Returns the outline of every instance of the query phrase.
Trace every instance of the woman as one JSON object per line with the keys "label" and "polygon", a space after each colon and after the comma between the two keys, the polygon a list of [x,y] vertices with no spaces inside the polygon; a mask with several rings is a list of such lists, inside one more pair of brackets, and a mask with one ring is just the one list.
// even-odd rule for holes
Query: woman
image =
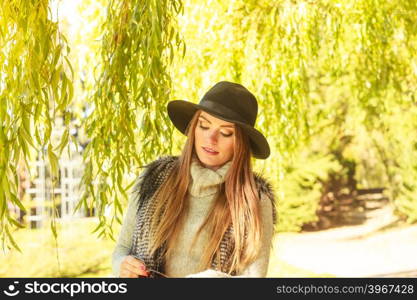
{"label": "woman", "polygon": [[274,225],[276,218],[273,193],[268,183],[259,175],[252,173],[250,156],[261,159],[266,159],[270,153],[268,142],[262,134],[254,128],[257,112],[257,101],[253,94],[240,84],[224,81],[213,86],[203,97],[198,105],[182,100],[171,101],[168,105],[168,114],[175,127],[188,137],[180,157],[171,156],[163,157],[149,164],[139,177],[132,194],[113,256],[113,272],[116,277],[229,277],[233,276],[250,277],[265,277],[267,270]]}

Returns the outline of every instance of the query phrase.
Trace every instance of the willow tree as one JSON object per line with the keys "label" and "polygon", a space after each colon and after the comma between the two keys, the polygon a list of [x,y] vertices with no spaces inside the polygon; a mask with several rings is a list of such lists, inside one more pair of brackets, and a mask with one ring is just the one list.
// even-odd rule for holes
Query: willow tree
{"label": "willow tree", "polygon": [[[17,195],[19,181],[17,169],[22,161],[27,163],[34,158],[33,153],[40,152],[42,157],[49,162],[50,168],[54,180],[58,175],[58,158],[68,143],[69,137],[68,126],[58,144],[52,144],[51,135],[56,118],[62,118],[67,126],[70,118],[67,108],[72,98],[73,93],[71,67],[67,57],[69,50],[65,37],[59,31],[58,23],[52,20],[47,0],[28,1],[20,0],[9,1],[3,0],[0,6],[0,79],[0,222],[0,232],[3,248],[10,245],[17,246],[13,239],[11,232],[13,228],[21,226],[7,208],[14,205],[25,211],[25,209]],[[54,219],[52,219],[52,228],[55,228]]]}
{"label": "willow tree", "polygon": [[[262,1],[246,0],[226,1],[214,0],[209,6],[203,1],[184,3],[172,0],[156,1],[131,1],[115,0],[108,4],[106,18],[99,29],[101,46],[91,48],[100,52],[100,58],[95,67],[96,81],[88,83],[88,89],[76,101],[86,103],[91,113],[83,124],[89,140],[85,155],[84,193],[79,206],[97,208],[99,217],[98,232],[112,235],[112,224],[120,219],[127,194],[142,166],[159,155],[178,152],[181,144],[167,117],[165,105],[169,99],[184,99],[197,102],[204,92],[217,81],[226,80],[241,82],[257,95],[260,110],[257,125],[267,136],[272,148],[272,155],[266,162],[254,161],[256,170],[265,172],[275,186],[279,200],[279,230],[299,230],[302,224],[314,219],[321,188],[318,179],[324,180],[329,172],[344,168],[332,153],[336,151],[358,163],[357,179],[361,186],[387,185],[398,212],[407,217],[410,222],[417,221],[416,197],[417,159],[416,134],[416,102],[417,64],[416,60],[417,8],[414,0],[395,0],[390,2],[379,0]],[[52,162],[57,155],[47,139],[53,119],[47,106],[57,102],[64,115],[71,94],[71,85],[65,74],[57,77],[55,70],[65,70],[66,48],[55,41],[57,36],[63,39],[45,13],[47,1],[39,1],[30,8],[17,1],[8,1],[1,7],[1,41],[6,54],[1,54],[2,131],[8,130],[1,149],[8,159],[3,159],[1,172],[14,180],[5,180],[11,192],[3,194],[3,212],[7,201],[17,203],[14,191],[16,180],[12,178],[17,152],[24,153],[31,136],[13,140],[13,130],[26,134],[27,126],[17,126],[24,107],[30,107],[32,112],[42,111],[43,125],[32,118],[34,137],[38,126],[44,126],[44,131],[38,130]],[[11,218],[3,217],[5,225],[13,223]],[[7,89],[4,78],[13,81]],[[33,24],[43,25],[27,27],[28,20]],[[41,2],[43,9],[34,9]],[[53,78],[59,82],[57,90]],[[35,100],[25,102],[19,99]]]}
{"label": "willow tree", "polygon": [[[127,193],[134,182],[134,178],[139,171],[135,167],[142,166],[159,154],[171,152],[173,140],[165,107],[170,95],[172,82],[169,72],[175,49],[180,48],[183,53],[186,49],[177,31],[176,24],[176,15],[183,11],[182,2],[178,0],[150,1],[137,1],[118,0],[109,2],[107,9],[107,17],[101,28],[102,33],[101,60],[97,78],[91,99],[92,113],[84,123],[89,141],[84,153],[85,165],[85,172],[82,180],[84,191],[79,207],[83,206],[89,209],[96,208],[99,221],[97,228],[99,235],[113,235],[113,224],[116,219],[120,224]],[[111,214],[106,214],[106,209],[113,207]],[[124,180],[126,176],[132,179],[129,183]]]}
{"label": "willow tree", "polygon": [[175,99],[182,96],[196,102],[203,91],[218,80],[229,79],[241,82],[253,90],[258,97],[260,108],[258,125],[266,134],[273,147],[269,163],[256,162],[257,168],[265,171],[274,183],[279,201],[279,230],[299,230],[302,224],[314,220],[321,191],[320,180],[325,180],[330,171],[340,172],[343,167],[332,153],[339,152],[347,159],[353,159],[358,165],[357,176],[359,187],[386,186],[397,211],[411,222],[416,220],[417,211],[415,179],[417,175],[414,162],[417,154],[414,143],[410,142],[416,135],[416,40],[417,10],[415,0],[382,2],[378,0],[344,1],[261,1],[241,0],[232,2],[212,1],[208,8],[202,3],[188,4],[180,24],[188,50],[184,61],[178,61],[175,71]]}

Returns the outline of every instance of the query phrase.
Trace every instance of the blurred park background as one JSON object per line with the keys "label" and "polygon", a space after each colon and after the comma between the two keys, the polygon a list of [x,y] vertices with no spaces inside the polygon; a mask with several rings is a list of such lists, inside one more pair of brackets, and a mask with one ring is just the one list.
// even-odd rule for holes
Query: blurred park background
{"label": "blurred park background", "polygon": [[275,189],[279,219],[268,273],[270,277],[406,276],[417,276],[417,69],[417,2],[413,0],[279,0],[275,1],[233,0],[228,1],[138,0],[35,0],[0,0],[0,235],[2,243],[0,277],[111,277],[111,257],[133,182],[143,165],[162,155],[178,154],[185,140],[170,124],[165,107],[168,100],[185,99],[196,103],[215,82],[226,80],[242,83],[257,96],[259,103],[257,126],[268,138],[273,154],[265,161],[253,161],[255,170],[271,180]]}

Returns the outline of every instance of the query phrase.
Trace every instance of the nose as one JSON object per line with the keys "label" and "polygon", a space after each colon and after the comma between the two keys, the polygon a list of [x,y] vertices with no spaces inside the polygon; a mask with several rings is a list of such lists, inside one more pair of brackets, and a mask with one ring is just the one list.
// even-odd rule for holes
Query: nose
{"label": "nose", "polygon": [[218,138],[218,134],[216,130],[212,130],[214,131],[210,131],[208,135],[209,135],[208,137],[211,144],[217,144]]}

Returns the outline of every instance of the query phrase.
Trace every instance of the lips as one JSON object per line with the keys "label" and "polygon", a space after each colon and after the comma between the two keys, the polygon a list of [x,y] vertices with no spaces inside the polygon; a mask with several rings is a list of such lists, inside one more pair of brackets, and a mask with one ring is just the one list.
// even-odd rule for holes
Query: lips
{"label": "lips", "polygon": [[219,152],[213,150],[213,149],[206,147],[202,147],[205,152],[209,154],[214,155],[218,154]]}

